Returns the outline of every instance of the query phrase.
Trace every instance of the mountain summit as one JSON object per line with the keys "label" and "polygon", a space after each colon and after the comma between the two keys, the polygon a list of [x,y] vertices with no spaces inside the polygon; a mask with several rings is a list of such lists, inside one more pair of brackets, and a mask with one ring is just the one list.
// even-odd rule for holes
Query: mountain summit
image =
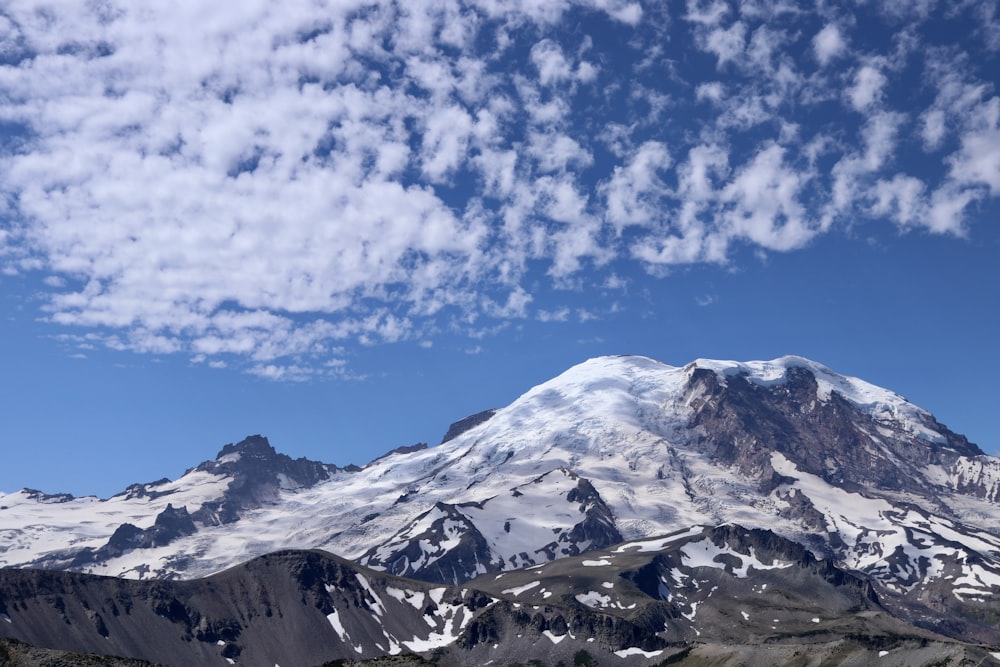
{"label": "mountain summit", "polygon": [[344,468],[283,456],[257,435],[223,449],[215,460],[196,466],[178,480],[135,486],[108,500],[46,496],[26,491],[0,497],[0,565],[67,569],[137,578],[187,578],[204,575],[281,548],[320,548],[392,574],[456,585],[483,574],[522,568],[698,526],[734,525],[771,531],[869,579],[885,598],[941,616],[954,605],[988,605],[1000,592],[1000,462],[897,394],[796,356],[751,363],[699,360],[678,368],[639,356],[593,358],[530,390],[508,406],[457,422],[440,446],[402,448],[361,467]]}

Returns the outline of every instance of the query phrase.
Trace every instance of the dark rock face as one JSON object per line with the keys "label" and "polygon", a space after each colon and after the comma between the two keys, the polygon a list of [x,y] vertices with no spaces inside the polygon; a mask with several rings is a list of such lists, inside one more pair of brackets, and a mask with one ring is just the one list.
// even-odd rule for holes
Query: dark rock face
{"label": "dark rock face", "polygon": [[452,424],[450,426],[446,433],[443,437],[440,444],[443,444],[455,438],[469,430],[487,421],[495,415],[497,410],[493,409],[489,409],[467,417]]}
{"label": "dark rock face", "polygon": [[105,545],[96,550],[86,549],[76,554],[72,566],[77,567],[89,563],[119,556],[133,549],[141,549],[165,546],[180,537],[193,534],[198,530],[185,507],[175,508],[169,503],[166,508],[156,516],[154,525],[144,530],[130,523],[123,524],[114,532]]}
{"label": "dark rock face", "polygon": [[48,494],[36,489],[26,489],[23,490],[27,497],[38,502],[49,503],[64,503],[74,500],[74,495],[66,493]]}
{"label": "dark rock face", "polygon": [[422,451],[428,448],[427,443],[415,443],[417,444],[406,446],[402,446],[395,448],[384,454],[372,460],[368,465],[384,459],[395,454],[407,454]]}
{"label": "dark rock face", "polygon": [[876,487],[885,490],[901,490],[912,486],[929,464],[948,466],[961,456],[979,456],[984,453],[976,446],[932,420],[925,425],[941,434],[945,441],[935,446],[900,429],[893,423],[880,421],[858,408],[834,391],[826,402],[818,399],[816,379],[807,368],[789,368],[784,381],[763,387],[742,375],[729,376],[724,382],[712,369],[695,369],[689,382],[688,391],[695,399],[695,412],[691,426],[702,430],[702,443],[721,465],[734,466],[744,473],[767,484],[773,474],[769,459],[772,452],[780,452],[802,470],[821,477],[828,482],[846,488]]}
{"label": "dark rock face", "polygon": [[[622,541],[611,511],[591,482],[565,469],[557,469],[541,476],[527,485],[511,489],[512,498],[522,498],[527,487],[544,483],[548,477],[564,475],[577,484],[566,494],[565,501],[574,505],[581,516],[580,521],[568,529],[553,528],[553,540],[531,553],[498,553],[475,525],[478,512],[491,510],[496,497],[477,503],[453,504],[438,502],[429,510],[422,513],[383,544],[367,551],[358,561],[366,566],[385,570],[395,575],[411,577],[425,581],[458,584],[483,574],[568,556],[576,556],[587,550],[604,548]],[[517,526],[508,521],[505,525],[506,533],[517,531]],[[407,502],[410,497],[404,496],[398,502]]]}
{"label": "dark rock face", "polygon": [[540,550],[548,560],[569,556],[576,556],[586,551],[606,548],[624,540],[618,530],[612,513],[591,482],[567,470],[558,471],[577,481],[577,486],[566,495],[566,502],[578,504],[578,510],[583,516],[582,520],[567,531],[560,532],[558,538]]}
{"label": "dark rock face", "polygon": [[150,483],[138,483],[130,485],[121,493],[113,497],[123,497],[127,499],[136,498],[147,498],[154,499],[166,494],[165,492],[159,491],[155,488],[167,484],[171,481],[165,477]]}
{"label": "dark rock face", "polygon": [[[458,584],[486,572],[498,570],[500,565],[490,549],[487,541],[459,506],[438,502],[434,507],[418,516],[408,527],[401,531],[385,545],[371,549],[359,559],[363,565],[384,570],[396,576],[407,576],[424,581]],[[415,527],[423,524],[431,520],[430,527],[417,533]]]}
{"label": "dark rock face", "polygon": [[343,468],[303,458],[293,459],[286,455],[277,453],[265,437],[257,435],[248,437],[239,443],[224,446],[214,461],[203,462],[195,470],[233,477],[223,498],[217,501],[206,502],[191,515],[194,520],[205,525],[227,524],[237,521],[243,511],[274,500],[283,484],[290,484],[297,487],[308,488],[341,471],[355,472],[361,470],[355,466]]}
{"label": "dark rock face", "polygon": [[580,510],[585,516],[584,520],[573,527],[568,536],[571,541],[576,544],[590,542],[590,549],[599,549],[608,547],[620,542],[624,539],[616,527],[613,514],[590,481],[580,477],[577,487],[567,495],[567,501],[581,504]]}
{"label": "dark rock face", "polygon": [[223,664],[228,657],[250,667],[271,667],[275,664],[319,665],[332,660],[371,658],[387,654],[391,643],[408,640],[423,642],[433,633],[445,633],[466,623],[487,600],[481,594],[437,587],[439,594],[430,595],[431,586],[374,572],[321,552],[278,552],[199,581],[134,581],[75,573],[32,570],[0,570],[0,636],[59,650],[123,655],[175,666]]}

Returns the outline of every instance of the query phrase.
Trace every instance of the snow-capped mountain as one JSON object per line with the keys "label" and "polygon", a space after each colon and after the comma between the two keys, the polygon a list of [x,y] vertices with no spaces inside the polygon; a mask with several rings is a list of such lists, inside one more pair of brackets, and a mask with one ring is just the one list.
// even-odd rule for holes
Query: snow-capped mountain
{"label": "snow-capped mountain", "polygon": [[0,497],[0,565],[56,568],[129,577],[187,578],[209,574],[261,554],[288,548],[320,548],[390,573],[453,584],[484,574],[521,568],[695,526],[729,524],[768,529],[871,579],[882,595],[935,610],[988,601],[1000,594],[1000,462],[898,395],[797,356],[748,363],[702,360],[677,368],[640,356],[593,358],[530,390],[507,407],[458,422],[439,446],[404,448],[360,468],[343,468],[280,456],[259,436],[224,448],[216,460],[196,467],[177,480],[134,486],[109,500],[49,496],[28,490]]}

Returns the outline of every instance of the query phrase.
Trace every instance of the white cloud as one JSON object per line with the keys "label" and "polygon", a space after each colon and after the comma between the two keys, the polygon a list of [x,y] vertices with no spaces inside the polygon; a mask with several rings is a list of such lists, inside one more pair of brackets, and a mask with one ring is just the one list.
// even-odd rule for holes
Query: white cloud
{"label": "white cloud", "polygon": [[[962,234],[977,200],[1000,195],[1000,109],[993,76],[964,39],[927,48],[937,5],[884,17],[883,8],[861,2],[850,21],[792,3],[687,1],[675,20],[655,6],[618,0],[425,0],[211,4],[203,0],[136,6],[117,0],[43,8],[43,0],[11,0],[0,24],[0,272],[9,276],[37,270],[49,296],[43,312],[51,321],[96,335],[85,343],[157,354],[177,353],[276,379],[302,379],[334,371],[316,360],[343,360],[341,346],[408,340],[431,343],[435,331],[489,332],[530,314],[534,290],[599,284],[623,291],[630,260],[651,269],[696,262],[728,263],[735,245],[788,252],[859,218],[879,218],[901,227]],[[920,171],[900,169],[901,148],[927,151]],[[895,85],[923,66],[926,89]],[[984,11],[964,4],[950,18],[982,17]],[[866,31],[844,32],[863,20],[873,23]],[[912,105],[921,94],[934,96],[922,109]],[[608,49],[604,37],[625,40]]]}
{"label": "white cloud", "polygon": [[696,87],[695,95],[695,99],[699,101],[706,100],[718,103],[724,98],[725,90],[723,84],[717,81],[700,84]]}
{"label": "white cloud", "polygon": [[584,61],[577,63],[575,67],[567,59],[562,49],[554,40],[545,39],[534,45],[531,50],[531,59],[538,72],[540,83],[544,86],[557,85],[569,81],[588,83],[593,81],[597,74],[597,67],[591,63]]}
{"label": "white cloud", "polygon": [[671,159],[666,146],[662,142],[649,141],[642,144],[629,158],[629,162],[625,166],[616,167],[610,180],[602,184],[600,191],[606,201],[606,216],[615,228],[618,235],[626,225],[647,225],[662,215],[662,205],[661,198],[666,192],[666,187],[659,174],[671,166]]}
{"label": "white cloud", "polygon": [[555,311],[539,310],[537,314],[537,319],[542,322],[564,322],[568,321],[570,315],[570,311],[568,307],[563,307]]}
{"label": "white cloud", "polygon": [[816,231],[807,218],[805,210],[798,199],[800,192],[809,178],[808,174],[787,166],[784,161],[784,149],[776,145],[771,145],[758,152],[751,161],[741,169],[723,191],[722,200],[733,205],[726,215],[730,233],[737,238],[747,239],[766,249],[784,251],[802,247],[815,236]]}
{"label": "white cloud", "polygon": [[688,0],[686,4],[687,11],[684,18],[688,21],[709,26],[718,24],[722,18],[729,14],[729,4],[721,0]]}
{"label": "white cloud", "polygon": [[962,184],[987,186],[993,196],[1000,194],[1000,97],[994,97],[975,108],[971,120],[971,127],[961,136],[961,149],[948,158],[951,178]]}
{"label": "white cloud", "polygon": [[838,26],[833,23],[829,23],[813,37],[813,42],[814,55],[821,66],[826,66],[835,59],[842,55],[846,49],[847,45],[845,40]]}
{"label": "white cloud", "polygon": [[897,174],[890,180],[883,179],[878,181],[873,188],[875,202],[871,208],[872,213],[879,216],[890,217],[898,224],[905,227],[920,222],[926,215],[924,198],[925,186],[923,182],[914,177],[901,174]]}
{"label": "white cloud", "polygon": [[440,182],[461,166],[467,154],[469,136],[472,132],[473,120],[465,110],[457,106],[452,105],[438,110],[427,119],[422,141],[423,142],[422,169],[431,182]]}
{"label": "white cloud", "polygon": [[888,80],[877,67],[870,65],[863,65],[855,73],[853,86],[848,90],[848,97],[852,106],[856,111],[863,112],[880,101],[883,89]]}
{"label": "white cloud", "polygon": [[746,28],[744,23],[738,21],[725,29],[717,28],[706,34],[702,48],[716,56],[717,62],[717,68],[721,69],[725,64],[736,60],[742,56],[745,50]]}

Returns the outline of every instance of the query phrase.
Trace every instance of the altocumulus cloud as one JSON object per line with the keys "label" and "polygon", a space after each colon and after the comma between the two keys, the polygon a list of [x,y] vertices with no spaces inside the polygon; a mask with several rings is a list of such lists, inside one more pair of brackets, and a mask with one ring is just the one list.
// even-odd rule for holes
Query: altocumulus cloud
{"label": "altocumulus cloud", "polygon": [[[670,265],[730,261],[737,246],[787,253],[857,220],[872,219],[910,229],[962,235],[978,202],[1000,195],[1000,99],[995,88],[999,28],[990,2],[902,7],[886,2],[805,9],[788,2],[481,1],[332,2],[296,0],[47,3],[40,0],[8,0],[0,11],[0,269],[8,276],[40,272],[48,289],[46,317],[75,331],[82,345],[174,354],[279,380],[344,373],[343,345],[431,339],[442,330],[485,331],[513,318],[566,319],[567,307],[533,304],[532,289],[618,284],[623,261],[657,275]],[[919,154],[919,170],[899,156]]]}

